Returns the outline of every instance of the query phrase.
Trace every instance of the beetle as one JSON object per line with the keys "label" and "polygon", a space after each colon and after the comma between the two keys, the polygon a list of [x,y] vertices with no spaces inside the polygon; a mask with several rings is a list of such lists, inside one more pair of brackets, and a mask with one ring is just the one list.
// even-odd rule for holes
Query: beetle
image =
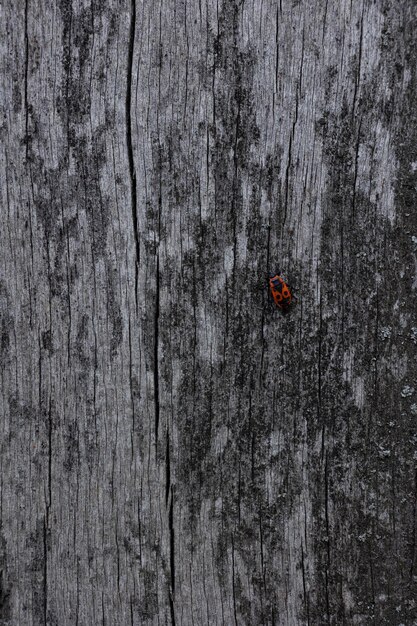
{"label": "beetle", "polygon": [[287,312],[291,305],[296,299],[293,295],[289,286],[283,278],[278,274],[270,274],[269,281],[270,290],[273,297],[275,303],[278,308],[284,312]]}

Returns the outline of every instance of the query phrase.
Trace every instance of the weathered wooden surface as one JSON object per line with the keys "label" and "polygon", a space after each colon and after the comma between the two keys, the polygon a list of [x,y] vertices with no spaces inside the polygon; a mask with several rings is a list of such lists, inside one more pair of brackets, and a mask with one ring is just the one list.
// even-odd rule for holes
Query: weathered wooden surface
{"label": "weathered wooden surface", "polygon": [[[32,625],[218,624],[230,625],[417,624],[416,514],[417,400],[416,359],[417,142],[416,61],[417,10],[410,0],[365,1],[209,0],[5,1],[1,21],[1,342],[0,624]],[[268,301],[264,275],[279,268],[286,273],[300,300],[292,313],[282,318]]]}

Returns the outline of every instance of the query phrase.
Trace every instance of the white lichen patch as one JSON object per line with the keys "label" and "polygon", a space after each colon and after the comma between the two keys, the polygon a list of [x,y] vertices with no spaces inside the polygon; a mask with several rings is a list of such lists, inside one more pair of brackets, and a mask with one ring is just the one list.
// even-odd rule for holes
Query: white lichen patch
{"label": "white lichen patch", "polygon": [[385,327],[382,327],[380,330],[380,334],[382,341],[391,337],[392,330],[393,329],[389,326]]}
{"label": "white lichen patch", "polygon": [[411,337],[414,343],[417,344],[417,327],[412,327],[411,330]]}
{"label": "white lichen patch", "polygon": [[386,458],[390,457],[391,453],[391,450],[380,447],[378,453],[381,459],[382,458]]}
{"label": "white lichen patch", "polygon": [[401,392],[401,396],[404,398],[412,396],[414,392],[414,388],[409,385],[405,385],[407,386],[404,386]]}
{"label": "white lichen patch", "polygon": [[410,409],[413,415],[417,415],[417,403],[416,405],[415,403],[411,405]]}
{"label": "white lichen patch", "polygon": [[413,246],[414,253],[415,252],[417,252],[417,237],[413,235],[412,237],[411,235],[411,239]]}

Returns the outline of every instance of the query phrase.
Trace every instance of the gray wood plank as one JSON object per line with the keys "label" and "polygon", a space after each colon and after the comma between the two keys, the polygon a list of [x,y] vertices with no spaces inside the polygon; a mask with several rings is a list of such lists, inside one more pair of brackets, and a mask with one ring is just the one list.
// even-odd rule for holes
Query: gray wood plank
{"label": "gray wood plank", "polygon": [[[39,625],[228,625],[417,624],[416,553],[416,286],[417,220],[415,207],[417,171],[416,78],[416,8],[406,0],[378,2],[265,1],[85,0],[29,1],[3,4],[1,28],[1,90],[0,369],[1,375],[0,624]],[[299,301],[285,317],[271,304],[267,288],[268,272],[281,270],[293,286]]]}

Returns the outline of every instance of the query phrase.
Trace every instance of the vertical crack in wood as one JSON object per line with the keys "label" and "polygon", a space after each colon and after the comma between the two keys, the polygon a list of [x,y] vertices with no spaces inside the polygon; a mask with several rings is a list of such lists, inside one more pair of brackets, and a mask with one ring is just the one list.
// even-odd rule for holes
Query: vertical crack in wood
{"label": "vertical crack in wood", "polygon": [[372,378],[373,392],[372,403],[374,407],[374,411],[370,411],[368,420],[366,446],[368,450],[373,448],[374,423],[373,416],[375,411],[376,415],[378,410],[379,388],[378,363],[379,353],[378,340],[380,311],[379,294],[379,289],[377,285],[375,297],[375,325],[373,359],[374,357],[373,366]]}
{"label": "vertical crack in wood", "polygon": [[364,12],[365,4],[363,2],[362,7],[361,20],[359,41],[358,60],[356,78],[354,88],[353,102],[352,107],[352,118],[354,118],[356,110],[357,96],[359,88],[360,83],[361,67],[362,63],[363,43]]}
{"label": "vertical crack in wood", "polygon": [[232,287],[234,287],[235,283],[236,262],[237,246],[237,224],[236,201],[238,190],[238,185],[239,181],[238,176],[238,170],[239,166],[238,159],[238,144],[241,120],[241,101],[240,84],[238,88],[239,89],[237,98],[238,100],[238,108],[235,123],[235,136],[233,150],[234,172],[232,191],[232,209],[233,231],[233,257],[232,280]]}
{"label": "vertical crack in wood", "polygon": [[25,118],[25,142],[26,160],[28,156],[28,146],[29,142],[28,133],[28,118],[29,114],[28,107],[28,74],[29,52],[28,29],[28,0],[25,0],[25,12],[24,17],[25,23],[24,28],[25,50],[25,57],[24,80],[24,96]]}
{"label": "vertical crack in wood", "polygon": [[105,617],[105,613],[104,596],[104,592],[102,592],[101,599],[102,620],[102,626],[106,626]]}
{"label": "vertical crack in wood", "polygon": [[[321,413],[322,401],[322,349],[323,324],[322,303],[322,294],[320,290],[319,307],[319,318],[318,341],[318,350],[317,359],[318,369],[317,392],[317,417],[318,423],[319,425],[322,419]],[[324,457],[325,441],[325,423],[324,419],[322,424],[321,443],[321,460],[323,461]]]}
{"label": "vertical crack in wood", "polygon": [[48,622],[48,617],[47,613],[48,607],[48,537],[50,530],[50,511],[52,504],[52,417],[51,398],[49,398],[48,419],[48,500],[46,506],[46,511],[44,531],[44,614],[45,626]]}
{"label": "vertical crack in wood", "polygon": [[48,600],[48,577],[47,554],[47,535],[48,531],[47,527],[48,523],[46,514],[44,518],[43,531],[43,614],[44,626],[46,626],[48,622],[47,618]]}
{"label": "vertical crack in wood", "polygon": [[120,577],[121,579],[120,572],[120,549],[118,536],[119,518],[118,513],[116,510],[115,521],[115,534],[116,556],[116,560],[117,582],[117,587],[119,598],[120,596]]}
{"label": "vertical crack in wood", "polygon": [[[368,542],[368,552],[369,560],[370,578],[371,586],[372,602],[374,608],[375,606],[375,585],[374,570],[373,563],[372,546],[372,542],[370,539]],[[375,535],[375,526],[373,521],[372,526],[372,539]]]}
{"label": "vertical crack in wood", "polygon": [[131,626],[134,626],[134,616],[133,601],[131,597],[130,602],[130,622]]}
{"label": "vertical crack in wood", "polygon": [[306,580],[305,561],[305,557],[303,545],[301,542],[301,557],[302,573],[303,591],[305,610],[306,610],[307,624],[309,626],[310,622],[309,607],[309,600]]}
{"label": "vertical crack in wood", "polygon": [[170,461],[170,456],[169,433],[167,430],[166,439],[166,451],[165,462],[166,460],[165,469],[165,477],[166,481],[165,490],[165,504],[168,509],[171,486]]}
{"label": "vertical crack in wood", "polygon": [[354,176],[352,188],[353,193],[352,204],[352,222],[355,218],[356,204],[356,196],[357,182],[358,172],[359,152],[361,136],[361,131],[362,119],[360,119],[358,129],[358,134],[355,149],[355,157]]}
{"label": "vertical crack in wood", "polygon": [[264,606],[265,602],[268,603],[267,587],[266,576],[266,572],[264,552],[264,540],[263,536],[262,515],[262,507],[260,504],[259,509],[259,539],[260,553],[261,573],[262,577],[261,598],[261,606],[263,616],[264,614]]}
{"label": "vertical crack in wood", "polygon": [[70,113],[71,109],[70,86],[72,79],[73,65],[71,61],[71,51],[73,43],[73,35],[72,31],[73,19],[73,10],[72,1],[65,6],[65,17],[63,20],[63,34],[62,32],[64,54],[63,59],[63,68],[65,76],[64,87],[66,111],[65,118],[65,127],[68,150],[71,143],[70,136]]}
{"label": "vertical crack in wood", "polygon": [[129,311],[128,324],[128,334],[129,356],[129,375],[130,397],[132,413],[132,430],[131,434],[132,456],[133,456],[134,443],[133,442],[134,435],[136,428],[135,402],[134,395],[133,386],[133,370],[132,347],[132,333],[130,312]]}
{"label": "vertical crack in wood", "polygon": [[[344,339],[345,331],[345,282],[345,240],[344,236],[345,232],[345,228],[342,203],[339,210],[340,229],[340,313],[341,335],[341,354],[345,354],[345,343]],[[347,257],[349,253],[349,249],[347,246]]]}
{"label": "vertical crack in wood", "polygon": [[241,486],[241,461],[242,453],[239,445],[238,462],[238,467],[237,488],[237,494],[238,516],[238,521],[239,527],[241,524],[241,505],[242,501]]}
{"label": "vertical crack in wood", "polygon": [[322,43],[322,47],[324,47],[324,40],[326,32],[327,13],[328,11],[328,0],[325,0],[325,6],[324,11],[323,22]]}
{"label": "vertical crack in wood", "polygon": [[[259,372],[259,383],[262,384],[264,364],[265,350],[266,341],[264,332],[265,316],[265,293],[266,295],[266,305],[268,305],[269,291],[269,287],[267,277],[262,294],[262,305],[260,322],[261,326],[261,330],[260,334],[261,338],[261,354]],[[270,266],[270,250],[271,228],[271,217],[269,214],[268,228],[267,233],[266,256],[266,265],[267,273],[272,272],[272,268]]]}
{"label": "vertical crack in wood", "polygon": [[52,418],[51,399],[49,400],[48,421],[48,501],[46,507],[46,511],[48,526],[49,528],[49,518],[50,510],[52,503]]}
{"label": "vertical crack in wood", "polygon": [[136,0],[132,0],[131,7],[129,42],[127,72],[126,107],[126,138],[130,180],[131,194],[132,216],[133,228],[135,243],[135,296],[136,310],[138,306],[138,273],[140,257],[140,250],[138,226],[137,196],[136,183],[136,173],[134,159],[132,135],[132,84],[133,58],[135,42],[136,18]]}
{"label": "vertical crack in wood", "polygon": [[170,569],[170,586],[169,601],[172,626],[175,626],[175,606],[174,602],[175,596],[175,544],[174,523],[173,518],[174,514],[173,507],[174,503],[173,502],[174,497],[171,479],[170,443],[169,435],[169,431],[167,431],[166,438],[165,472],[165,478],[166,482],[165,491],[165,503],[168,510],[169,545]]}
{"label": "vertical crack in wood", "polygon": [[329,574],[331,570],[330,553],[330,546],[329,523],[329,504],[328,481],[328,453],[326,450],[324,471],[325,493],[324,495],[325,499],[325,517],[326,535],[325,537],[327,553],[327,563],[325,569],[325,587],[326,601],[327,621],[329,625],[331,623],[330,610],[329,580]]}
{"label": "vertical crack in wood", "polygon": [[417,468],[414,475],[414,489],[413,512],[412,537],[411,542],[411,557],[410,580],[414,579],[415,562],[416,552],[417,528]]}
{"label": "vertical crack in wood", "polygon": [[275,117],[275,96],[278,92],[279,65],[279,15],[282,11],[280,4],[277,4],[275,22],[275,86],[273,96],[273,117]]}
{"label": "vertical crack in wood", "polygon": [[234,540],[233,531],[231,537],[232,559],[232,583],[233,605],[233,610],[235,626],[238,626],[237,615],[236,594],[235,571],[235,557]]}
{"label": "vertical crack in wood", "polygon": [[159,382],[159,326],[160,304],[160,294],[159,271],[159,253],[156,254],[156,274],[155,279],[156,283],[155,290],[154,328],[154,378],[153,376],[154,384],[154,401],[155,423],[155,445],[157,451],[158,444],[160,413]]}
{"label": "vertical crack in wood", "polygon": [[[357,96],[360,84],[361,66],[362,62],[363,40],[364,12],[364,3],[362,7],[361,21],[359,43],[358,61],[354,91],[352,109],[352,119],[354,119],[356,111]],[[361,124],[362,120],[359,121],[358,134],[356,146],[355,163],[352,206],[352,221],[355,217],[356,199],[356,192],[358,168],[358,160],[360,141]]]}
{"label": "vertical crack in wood", "polygon": [[289,140],[288,158],[287,160],[285,176],[285,191],[284,214],[282,224],[283,227],[286,221],[288,205],[289,185],[289,180],[292,157],[292,148],[295,135],[295,129],[298,121],[299,101],[301,91],[303,71],[305,38],[305,30],[303,27],[301,56],[298,82],[297,84],[295,98],[295,113]]}

